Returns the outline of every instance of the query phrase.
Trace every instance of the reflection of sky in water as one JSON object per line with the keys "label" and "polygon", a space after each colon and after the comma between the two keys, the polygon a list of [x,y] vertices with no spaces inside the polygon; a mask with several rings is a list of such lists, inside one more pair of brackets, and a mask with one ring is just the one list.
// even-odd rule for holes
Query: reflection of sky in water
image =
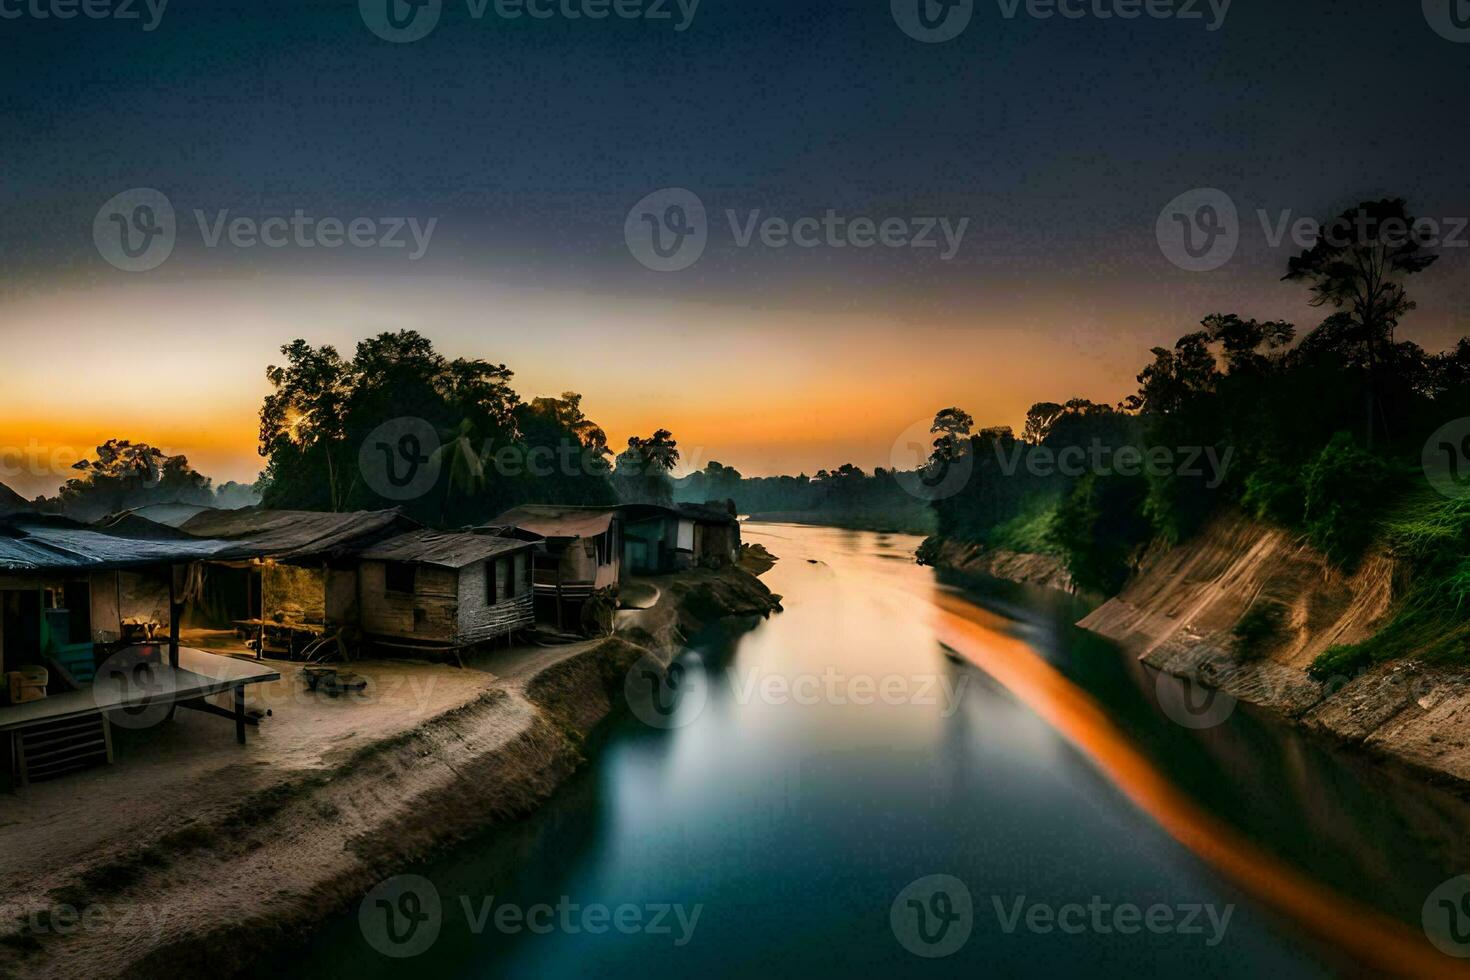
{"label": "reflection of sky in water", "polygon": [[[473,934],[453,909],[436,946],[412,965],[436,973],[469,976],[845,976],[877,970],[901,976],[1130,974],[1144,976],[1298,976],[1330,973],[1323,949],[1250,895],[1277,890],[1332,914],[1316,925],[1342,929],[1341,907],[1359,935],[1390,949],[1408,930],[1386,931],[1375,915],[1328,901],[1174,788],[1077,686],[1058,673],[1065,665],[1111,665],[1110,681],[1139,696],[1106,648],[1084,646],[1043,619],[1011,619],[965,601],[935,584],[930,570],[884,557],[918,542],[896,534],[875,551],[874,536],[819,528],[747,527],[746,534],[782,558],[764,580],[786,599],[786,610],[748,632],[702,636],[684,664],[706,681],[703,707],[681,727],[657,731],[623,715],[589,769],[524,826],[498,832],[426,871],[445,895],[496,895],[499,902],[670,903],[704,906],[692,943],[677,948],[666,935]],[[992,902],[1087,902],[1094,894],[1109,902],[1236,905],[1224,942],[1210,948],[1200,935],[1004,933]],[[908,883],[930,874],[954,874],[975,898],[975,931],[963,949],[944,960],[920,960],[894,941],[888,905]],[[958,703],[916,704],[775,704],[758,695],[762,679],[820,676],[830,668],[842,678],[871,677],[944,678],[961,691]],[[1302,765],[1301,758],[1228,727],[1221,730],[1244,763]],[[373,957],[345,922],[317,942],[342,936],[354,974],[385,975],[394,964]],[[1282,825],[1313,833],[1311,817],[1287,802]],[[1309,767],[1348,787],[1353,779],[1313,756]],[[1260,808],[1242,781],[1236,807]],[[986,670],[952,662],[941,641]],[[1195,738],[1149,719],[1165,739]],[[1210,765],[1194,747],[1183,772]],[[994,606],[1019,613],[1023,598]]]}

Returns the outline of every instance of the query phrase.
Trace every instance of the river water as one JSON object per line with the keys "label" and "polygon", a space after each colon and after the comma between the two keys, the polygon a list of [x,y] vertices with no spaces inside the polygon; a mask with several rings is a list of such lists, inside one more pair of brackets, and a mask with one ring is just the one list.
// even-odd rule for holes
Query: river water
{"label": "river water", "polygon": [[1198,694],[1142,668],[1111,645],[1069,626],[1083,612],[1065,596],[998,583],[944,582],[911,560],[918,538],[811,527],[747,524],[744,535],[781,558],[764,580],[785,598],[786,611],[754,626],[723,627],[691,639],[674,681],[613,720],[591,748],[592,763],[528,821],[496,832],[394,882],[272,966],[299,976],[629,977],[1072,976],[1323,976],[1354,972],[1441,973],[1464,965],[1435,951],[1420,921],[1433,890],[1470,867],[1465,804],[1241,708],[1199,710]]}

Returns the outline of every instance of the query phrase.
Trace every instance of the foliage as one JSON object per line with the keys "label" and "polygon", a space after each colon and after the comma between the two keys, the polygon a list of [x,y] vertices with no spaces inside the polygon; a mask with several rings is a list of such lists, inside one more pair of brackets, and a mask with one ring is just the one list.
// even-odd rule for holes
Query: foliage
{"label": "foliage", "polygon": [[84,520],[94,520],[103,516],[153,503],[174,502],[214,506],[216,502],[210,479],[195,471],[184,455],[170,455],[145,443],[110,438],[96,449],[95,458],[81,460],[71,467],[82,474],[69,480],[60,488],[57,499],[66,513]]}
{"label": "foliage", "polygon": [[1406,565],[1410,576],[1407,592],[1387,625],[1362,643],[1331,647],[1312,664],[1309,672],[1320,681],[1342,676],[1366,666],[1411,654],[1425,662],[1470,662],[1470,529],[1470,498],[1442,499],[1425,494],[1409,497],[1384,523],[1383,538],[1391,554]]}
{"label": "foliage", "polygon": [[[480,523],[522,502],[600,504],[613,502],[606,434],[583,414],[578,393],[523,403],[511,385],[513,373],[506,365],[478,359],[448,359],[436,352],[431,341],[413,331],[380,334],[359,342],[351,359],[343,359],[332,346],[312,347],[300,339],[280,348],[286,363],[266,370],[272,388],[260,410],[259,453],[268,460],[260,486],[266,507],[337,511],[400,506],[426,525],[461,526]],[[383,497],[364,476],[359,461],[361,448],[379,426],[400,419],[421,420],[436,431],[439,446],[424,449],[438,470],[433,488],[407,501]]]}
{"label": "foliage", "polygon": [[1375,534],[1384,492],[1390,481],[1389,469],[1382,459],[1357,447],[1347,433],[1339,431],[1303,473],[1304,495],[1303,521],[1309,540],[1343,568],[1354,565]]}
{"label": "foliage", "polygon": [[1085,589],[1110,595],[1116,593],[1127,579],[1133,555],[1149,538],[1151,528],[1141,513],[1148,486],[1142,478],[1088,474],[1079,479],[1057,509],[1053,532],[1072,580]]}

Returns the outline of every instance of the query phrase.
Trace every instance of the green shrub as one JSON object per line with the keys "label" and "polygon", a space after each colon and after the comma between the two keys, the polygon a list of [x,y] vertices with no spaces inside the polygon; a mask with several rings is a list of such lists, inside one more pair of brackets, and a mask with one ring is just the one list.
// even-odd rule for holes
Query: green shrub
{"label": "green shrub", "polygon": [[1071,577],[1081,588],[1110,595],[1121,589],[1129,573],[1129,558],[1138,547],[1150,539],[1152,528],[1142,511],[1149,487],[1143,478],[1090,474],[1081,478],[1058,506],[1052,533]]}
{"label": "green shrub", "polygon": [[1299,469],[1272,462],[1264,464],[1247,475],[1241,503],[1244,509],[1254,517],[1290,527],[1298,526],[1302,520],[1304,507],[1304,490],[1301,484]]}
{"label": "green shrub", "polygon": [[1305,529],[1310,541],[1340,567],[1351,568],[1358,561],[1378,530],[1386,491],[1391,481],[1389,469],[1380,458],[1357,447],[1347,433],[1339,432],[1303,472]]}

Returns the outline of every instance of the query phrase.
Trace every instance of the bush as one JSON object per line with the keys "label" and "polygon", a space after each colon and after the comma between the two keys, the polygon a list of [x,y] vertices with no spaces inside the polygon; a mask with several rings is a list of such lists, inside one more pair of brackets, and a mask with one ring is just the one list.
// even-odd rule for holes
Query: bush
{"label": "bush", "polygon": [[1340,431],[1303,471],[1305,529],[1310,541],[1340,567],[1351,568],[1359,559],[1379,528],[1378,517],[1382,512],[1383,496],[1390,482],[1390,470],[1380,458],[1357,447],[1347,433]]}
{"label": "bush", "polygon": [[1129,558],[1138,547],[1148,541],[1152,528],[1142,512],[1148,489],[1146,481],[1140,477],[1104,476],[1090,474],[1079,479],[1071,492],[1058,507],[1053,526],[1053,535],[1071,577],[1081,588],[1110,595],[1121,589],[1129,573]]}
{"label": "bush", "polygon": [[1243,508],[1254,517],[1290,527],[1298,526],[1302,521],[1304,506],[1304,490],[1301,484],[1299,469],[1272,462],[1263,464],[1246,477],[1242,503]]}

